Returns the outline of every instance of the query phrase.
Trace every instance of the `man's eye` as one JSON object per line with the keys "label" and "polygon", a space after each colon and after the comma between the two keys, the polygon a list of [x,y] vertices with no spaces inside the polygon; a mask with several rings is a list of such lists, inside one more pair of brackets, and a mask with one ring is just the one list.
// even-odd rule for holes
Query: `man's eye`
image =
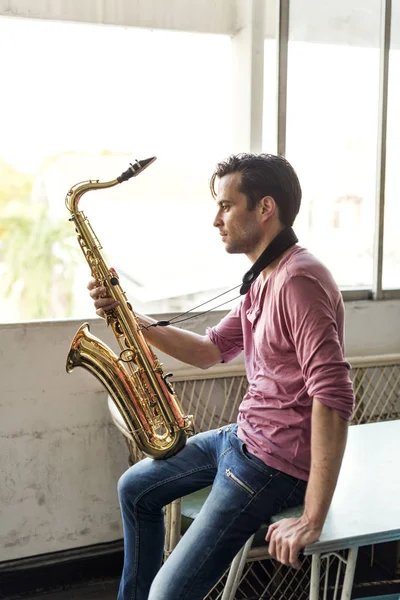
{"label": "man's eye", "polygon": [[226,212],[228,209],[229,211],[229,205],[227,204],[222,204],[221,207],[222,210]]}

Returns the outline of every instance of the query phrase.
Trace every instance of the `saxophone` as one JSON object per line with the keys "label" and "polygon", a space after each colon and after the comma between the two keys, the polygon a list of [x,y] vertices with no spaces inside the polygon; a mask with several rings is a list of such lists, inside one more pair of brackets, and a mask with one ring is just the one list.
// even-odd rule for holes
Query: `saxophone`
{"label": "saxophone", "polygon": [[107,324],[111,326],[121,351],[118,356],[100,340],[91,334],[88,323],[84,323],[74,336],[67,356],[66,369],[69,374],[75,367],[82,367],[90,372],[104,385],[115,405],[124,425],[123,431],[128,438],[135,443],[144,454],[156,459],[164,459],[175,454],[184,447],[187,437],[194,434],[193,418],[184,414],[173,388],[168,378],[171,374],[164,375],[161,364],[145,339],[137,318],[120,285],[118,276],[114,269],[108,268],[101,252],[102,247],[87,218],[77,207],[81,198],[88,191],[112,187],[138,175],[156,159],[154,157],[141,161],[136,161],[123,173],[117,179],[106,182],[91,180],[76,184],[68,191],[65,202],[75,226],[79,245],[89,265],[92,277],[98,280],[107,290],[109,296],[119,302],[119,306],[107,315]]}

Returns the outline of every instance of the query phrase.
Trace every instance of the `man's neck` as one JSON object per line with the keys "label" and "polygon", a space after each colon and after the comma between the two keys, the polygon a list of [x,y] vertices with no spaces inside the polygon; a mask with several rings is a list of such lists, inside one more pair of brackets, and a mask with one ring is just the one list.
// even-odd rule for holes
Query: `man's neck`
{"label": "man's neck", "polygon": [[272,263],[268,266],[260,273],[260,277],[261,277],[263,281],[267,281],[271,275],[276,269],[280,263],[283,258],[292,250],[292,247],[290,247],[280,256]]}
{"label": "man's neck", "polygon": [[[253,265],[265,250],[283,229],[281,225],[274,226],[272,231],[266,233],[263,238],[250,254],[247,255]],[[270,275],[279,263],[281,259],[286,253],[286,251],[281,255],[276,260],[263,270],[260,274],[264,279]]]}

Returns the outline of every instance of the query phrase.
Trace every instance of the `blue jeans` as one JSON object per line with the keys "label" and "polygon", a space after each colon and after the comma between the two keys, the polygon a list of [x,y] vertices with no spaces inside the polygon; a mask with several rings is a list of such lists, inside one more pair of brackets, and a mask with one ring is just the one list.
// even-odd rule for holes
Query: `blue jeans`
{"label": "blue jeans", "polygon": [[[264,523],[269,523],[272,516],[284,509],[303,504],[306,482],[285,474],[268,466],[248,451],[237,435],[237,425],[229,425],[221,429],[197,434],[189,439],[184,449],[174,456],[166,460],[143,459],[123,474],[118,485],[124,532],[124,567],[117,600],[201,600],[218,580],[247,539]],[[212,489],[198,516],[180,541],[167,561],[162,565],[164,538],[164,518],[163,507],[176,499],[211,485]]]}

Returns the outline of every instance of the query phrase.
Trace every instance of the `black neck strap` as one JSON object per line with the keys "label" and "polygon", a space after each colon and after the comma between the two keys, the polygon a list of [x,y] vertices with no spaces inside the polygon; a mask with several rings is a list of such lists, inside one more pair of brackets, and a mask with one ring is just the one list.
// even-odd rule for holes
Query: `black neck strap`
{"label": "black neck strap", "polygon": [[283,230],[276,236],[262,253],[252,266],[249,271],[247,271],[243,277],[240,292],[241,295],[247,294],[252,284],[263,270],[283,254],[285,251],[298,242],[298,238],[291,227],[290,227]]}

